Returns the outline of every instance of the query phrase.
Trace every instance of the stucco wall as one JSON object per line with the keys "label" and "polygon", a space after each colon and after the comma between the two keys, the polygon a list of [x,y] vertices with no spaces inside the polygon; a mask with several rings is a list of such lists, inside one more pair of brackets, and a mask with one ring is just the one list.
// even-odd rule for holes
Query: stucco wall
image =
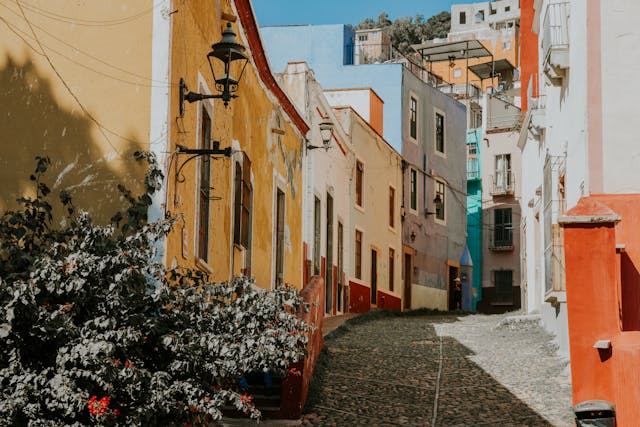
{"label": "stucco wall", "polygon": [[401,150],[401,93],[403,64],[344,65],[350,63],[344,56],[353,51],[348,44],[353,42],[353,32],[343,25],[318,25],[309,26],[262,27],[261,33],[272,68],[277,72],[283,70],[289,61],[304,61],[308,63],[322,87],[326,89],[371,87],[384,101],[384,137],[399,153]]}
{"label": "stucco wall", "polygon": [[[448,271],[447,262],[459,262],[466,239],[466,106],[436,89],[426,84],[406,70],[403,75],[403,155],[408,164],[404,174],[404,197],[405,217],[403,231],[403,243],[415,249],[413,261],[414,271],[412,281],[414,285],[444,290],[444,293],[432,293],[427,294],[445,300],[428,302],[430,308],[446,304],[446,291],[448,283]],[[435,178],[442,179],[446,183],[445,200],[445,223],[436,222],[434,215],[426,215],[424,211],[435,212]],[[436,154],[435,145],[435,111],[445,115],[445,155]],[[409,129],[410,125],[410,97],[416,98],[418,106],[417,139],[411,138]],[[413,211],[410,206],[411,182],[410,168],[416,169],[417,175],[417,210]],[[421,307],[417,304],[420,299],[415,300],[412,293],[412,307]],[[415,233],[415,241],[411,241],[411,233]],[[428,295],[419,293],[415,295]]]}
{"label": "stucco wall", "polygon": [[600,1],[601,16],[602,94],[602,124],[604,193],[640,193],[640,149],[635,130],[632,125],[637,119],[637,102],[640,97],[640,87],[635,83],[635,79],[640,73],[640,62],[638,58],[640,42],[640,29],[637,24],[637,18],[640,14],[640,2],[631,0],[616,0],[612,2]]}
{"label": "stucco wall", "polygon": [[[355,269],[355,251],[351,252],[349,276],[351,281],[371,287],[371,273],[372,249],[377,250],[377,289],[401,298],[403,298],[401,222],[400,218],[402,174],[401,167],[401,156],[360,117],[350,108],[335,109],[353,141],[356,158],[364,164],[363,185],[363,208],[353,203],[351,207],[351,227],[345,235],[355,243],[355,229],[363,232],[362,249],[362,275],[360,279],[356,278]],[[389,225],[389,186],[395,187],[394,228]],[[394,249],[394,291],[389,290],[389,248]],[[355,186],[352,186],[352,200],[355,201]],[[355,159],[351,171],[355,178]]]}
{"label": "stucco wall", "polygon": [[[24,17],[16,2],[2,4],[2,17],[7,21],[0,26],[0,104],[1,115],[0,124],[0,211],[17,206],[15,198],[35,195],[29,176],[34,169],[36,156],[50,156],[53,165],[43,180],[54,190],[51,199],[59,215],[58,192],[64,189],[69,190],[77,208],[88,211],[97,222],[107,224],[116,211],[126,206],[117,189],[117,184],[124,184],[136,194],[142,190],[141,179],[146,168],[132,159],[136,150],[149,150],[151,87],[164,83],[151,81],[151,50],[154,1],[146,0],[133,3],[122,0],[82,3],[59,0],[36,0],[23,5]],[[87,20],[119,23],[108,25],[83,25]],[[51,19],[51,14],[65,16],[65,20]],[[33,26],[34,35],[25,18]]]}
{"label": "stucco wall", "polygon": [[[320,256],[327,259],[327,194],[331,195],[333,202],[332,268],[338,266],[338,223],[343,225],[343,271],[347,273],[342,285],[346,287],[352,261],[353,245],[348,232],[351,228],[350,217],[352,202],[352,169],[355,157],[351,141],[341,127],[318,82],[314,79],[312,70],[304,63],[290,63],[283,73],[278,75],[279,81],[289,96],[296,104],[311,127],[309,138],[309,146],[323,146],[318,124],[328,121],[334,124],[333,135],[328,150],[320,149],[307,150],[303,156],[304,182],[302,194],[303,200],[303,240],[308,246],[307,258],[312,264],[314,251],[314,205],[316,196],[320,201],[321,206],[320,223]],[[333,287],[326,295],[336,312],[344,312],[344,287],[342,291],[341,304],[337,301],[337,277],[325,282]],[[368,102],[368,89],[365,93]]]}
{"label": "stucco wall", "polygon": [[[198,148],[201,108],[210,108],[212,123],[212,139],[220,141],[221,147],[231,146],[236,152],[231,159],[223,158],[213,161],[211,178],[212,196],[220,198],[210,201],[209,240],[209,265],[196,262],[198,161],[192,161],[183,170],[184,184],[173,180],[175,168],[169,174],[168,208],[171,212],[184,214],[184,223],[170,234],[167,241],[167,264],[201,268],[211,272],[215,280],[228,280],[233,273],[240,271],[237,264],[244,262],[240,252],[233,244],[233,181],[235,161],[242,158],[240,151],[246,152],[251,162],[253,189],[251,235],[251,275],[260,287],[271,287],[275,281],[275,246],[274,225],[276,189],[280,188],[285,194],[284,267],[284,282],[302,288],[302,193],[301,168],[302,138],[285,113],[278,107],[278,103],[259,76],[255,61],[251,60],[242,79],[237,99],[232,100],[226,109],[219,100],[210,100],[186,105],[184,117],[180,119],[178,109],[178,87],[172,88],[170,113],[172,150],[176,143],[191,148]],[[221,18],[221,12],[236,16],[236,9],[213,2],[190,1],[188,7],[181,8],[173,15],[171,65],[172,81],[178,81],[182,76],[191,90],[214,93],[214,84],[206,57],[212,43],[218,41],[225,22]],[[238,20],[232,24],[240,42],[249,49],[249,43]],[[282,136],[271,130],[277,128],[277,115],[281,117]],[[180,156],[173,164],[184,162],[184,156]]]}

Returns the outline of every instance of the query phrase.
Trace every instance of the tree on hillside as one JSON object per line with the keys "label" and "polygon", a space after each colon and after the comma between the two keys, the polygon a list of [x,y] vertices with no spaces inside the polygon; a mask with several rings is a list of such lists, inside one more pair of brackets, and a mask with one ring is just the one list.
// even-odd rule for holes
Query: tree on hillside
{"label": "tree on hillside", "polygon": [[411,53],[411,45],[420,43],[424,40],[430,40],[434,38],[446,37],[450,29],[450,22],[451,18],[449,12],[444,11],[425,20],[424,15],[418,14],[414,17],[397,18],[393,21],[389,20],[388,14],[384,12],[379,15],[377,20],[370,18],[366,18],[362,22],[355,26],[356,30],[364,29],[381,28],[389,35],[393,46],[406,55]]}

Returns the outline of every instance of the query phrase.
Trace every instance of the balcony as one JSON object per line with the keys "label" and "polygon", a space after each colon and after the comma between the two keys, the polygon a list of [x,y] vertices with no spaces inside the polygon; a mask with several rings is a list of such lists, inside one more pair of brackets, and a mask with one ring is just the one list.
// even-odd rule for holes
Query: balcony
{"label": "balcony", "polygon": [[564,77],[565,71],[569,66],[569,42],[568,19],[570,7],[570,2],[561,2],[557,3],[551,3],[547,7],[542,30],[542,42],[543,64],[544,71],[551,81],[555,84]]}
{"label": "balcony", "polygon": [[482,90],[477,86],[471,83],[466,84],[462,84],[444,83],[437,87],[440,91],[451,96],[456,99],[470,99],[475,100],[478,102],[482,95]]}
{"label": "balcony", "polygon": [[497,228],[490,233],[489,245],[489,249],[494,252],[506,252],[513,251],[514,248],[512,231],[511,227],[503,227],[501,228]]}
{"label": "balcony", "polygon": [[512,171],[497,171],[496,175],[492,176],[492,181],[491,196],[506,196],[514,194],[515,181],[515,177]]}
{"label": "balcony", "polygon": [[473,181],[481,179],[480,172],[479,159],[477,158],[468,158],[467,161],[467,181]]}

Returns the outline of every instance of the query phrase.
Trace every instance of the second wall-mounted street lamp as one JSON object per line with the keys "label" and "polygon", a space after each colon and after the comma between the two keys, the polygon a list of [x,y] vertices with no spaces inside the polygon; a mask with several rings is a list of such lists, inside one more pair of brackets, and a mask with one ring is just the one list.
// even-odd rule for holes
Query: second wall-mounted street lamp
{"label": "second wall-mounted street lamp", "polygon": [[330,148],[330,144],[333,134],[333,128],[334,126],[332,122],[328,121],[324,121],[319,124],[320,133],[322,141],[322,146],[316,146],[307,144],[306,147],[307,150],[311,150],[319,148],[324,148],[326,152]]}
{"label": "second wall-mounted street lamp", "polygon": [[439,194],[437,195],[436,195],[433,201],[436,206],[436,212],[427,211],[429,210],[427,208],[425,211],[425,215],[427,216],[432,215],[436,215],[438,206],[439,205],[442,203],[442,200]]}
{"label": "second wall-mounted street lamp", "polygon": [[[238,43],[236,35],[231,26],[228,22],[226,27],[222,34],[222,38],[219,42],[212,45],[212,50],[207,54],[207,58],[215,83],[215,87],[219,94],[203,94],[190,92],[183,78],[180,79],[180,117],[184,117],[184,101],[191,103],[205,99],[222,99],[226,108],[231,99],[237,98],[236,93],[248,61],[248,57],[245,53],[246,49],[242,44]],[[219,77],[216,76],[213,63],[216,59],[220,61],[224,64],[224,74]]]}

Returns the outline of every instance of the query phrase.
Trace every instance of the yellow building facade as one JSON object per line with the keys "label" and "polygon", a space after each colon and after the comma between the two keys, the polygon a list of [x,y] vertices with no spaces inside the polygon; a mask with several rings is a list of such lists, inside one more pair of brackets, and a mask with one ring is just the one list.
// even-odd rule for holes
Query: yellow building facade
{"label": "yellow building facade", "polygon": [[[106,223],[125,204],[116,186],[124,185],[136,193],[142,190],[141,184],[145,169],[143,165],[133,159],[134,151],[148,149],[151,136],[151,92],[154,86],[167,85],[160,82],[154,82],[151,76],[153,15],[158,12],[153,0],[93,2],[80,3],[63,0],[35,0],[27,2],[3,2],[0,6],[0,153],[0,211],[16,208],[18,197],[35,195],[29,176],[35,167],[35,156],[48,156],[53,164],[43,179],[53,191],[51,199],[55,200],[60,189],[68,190],[78,208],[90,212],[95,221]],[[61,212],[59,204],[53,203],[57,213]]]}
{"label": "yellow building facade", "polygon": [[[168,169],[169,182],[166,203],[168,211],[183,218],[167,238],[165,260],[168,265],[197,268],[212,274],[214,280],[223,281],[244,273],[256,278],[257,286],[270,287],[277,283],[286,283],[302,288],[302,183],[301,169],[303,140],[308,127],[276,84],[266,62],[249,1],[221,2],[189,0],[172,16],[171,39],[171,82],[184,79],[190,90],[204,94],[216,93],[212,74],[206,57],[228,23],[246,48],[249,61],[239,85],[238,96],[225,107],[221,100],[206,100],[185,105],[184,116],[179,115],[179,86],[171,89],[169,153],[171,165]],[[232,147],[232,157],[218,156],[209,161],[203,156],[182,166],[189,155],[176,154],[178,145],[193,149],[206,148],[207,140],[219,142],[221,148]],[[208,186],[203,181],[203,173],[208,168],[210,172]],[[221,67],[214,72],[222,74],[222,64],[215,64]]]}
{"label": "yellow building facade", "polygon": [[[225,281],[243,273],[256,278],[256,285],[267,288],[281,282],[302,288],[302,147],[308,127],[274,79],[267,63],[249,0],[157,0],[90,2],[77,3],[64,0],[37,0],[0,4],[0,180],[0,211],[17,207],[16,198],[34,195],[33,183],[29,181],[37,156],[50,156],[53,165],[45,178],[54,193],[68,189],[77,208],[88,211],[97,222],[107,224],[113,215],[127,205],[117,186],[123,185],[137,195],[142,191],[145,165],[134,160],[133,153],[141,150],[154,152],[165,175],[163,189],[156,195],[148,216],[152,220],[168,215],[181,218],[163,244],[162,261],[169,267],[184,266],[208,272],[215,281]],[[182,78],[190,91],[205,94],[218,94],[207,59],[212,44],[219,41],[228,23],[236,34],[238,42],[246,47],[247,64],[236,94],[226,108],[220,99],[211,99],[180,105],[180,82]],[[214,148],[217,140],[220,148],[231,147],[231,156],[193,156],[179,153],[179,147],[192,150]],[[221,61],[213,66],[218,76],[223,74]],[[62,212],[57,206],[56,221]]]}

